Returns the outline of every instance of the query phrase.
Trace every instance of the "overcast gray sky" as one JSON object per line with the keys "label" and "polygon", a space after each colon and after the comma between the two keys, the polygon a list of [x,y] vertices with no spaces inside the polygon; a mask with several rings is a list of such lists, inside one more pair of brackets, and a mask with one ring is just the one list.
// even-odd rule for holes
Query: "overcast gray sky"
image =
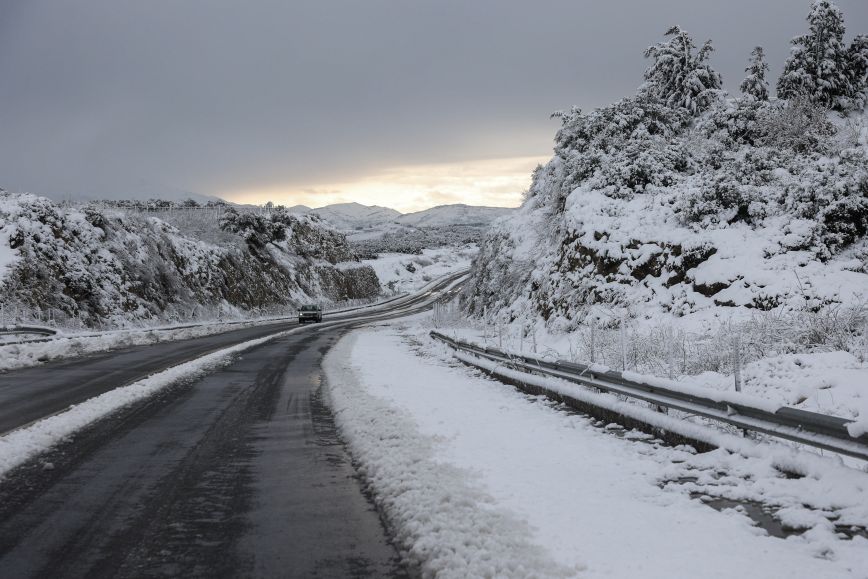
{"label": "overcast gray sky", "polygon": [[[672,24],[680,24],[701,42],[711,37],[717,50],[712,58],[730,91],[736,91],[752,46],[764,45],[775,77],[787,54],[789,37],[805,32],[809,0],[657,0],[612,1],[552,0],[320,0],[316,1],[240,0],[0,0],[0,187],[48,194],[109,196],[190,191],[241,200],[320,204],[349,199],[410,209],[451,201],[514,204],[534,162],[549,155],[556,124],[548,114],[575,104],[589,109],[634,92],[647,63],[641,53]],[[838,0],[848,23],[848,40],[855,33],[868,33],[868,1]]]}

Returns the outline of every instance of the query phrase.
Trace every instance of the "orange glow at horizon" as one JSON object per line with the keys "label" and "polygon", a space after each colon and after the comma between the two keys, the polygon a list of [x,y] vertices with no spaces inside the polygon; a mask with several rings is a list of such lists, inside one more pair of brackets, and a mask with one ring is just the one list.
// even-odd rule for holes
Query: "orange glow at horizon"
{"label": "orange glow at horizon", "polygon": [[549,157],[518,157],[441,164],[413,165],[392,168],[367,175],[353,181],[305,185],[287,184],[275,184],[258,188],[218,192],[220,197],[236,203],[261,205],[269,201],[287,206],[298,205],[317,207],[336,203],[355,202],[367,205],[380,205],[406,212],[418,211],[439,205],[459,203],[494,206],[513,207],[520,205],[523,193],[530,186],[532,170],[539,164],[547,161]]}

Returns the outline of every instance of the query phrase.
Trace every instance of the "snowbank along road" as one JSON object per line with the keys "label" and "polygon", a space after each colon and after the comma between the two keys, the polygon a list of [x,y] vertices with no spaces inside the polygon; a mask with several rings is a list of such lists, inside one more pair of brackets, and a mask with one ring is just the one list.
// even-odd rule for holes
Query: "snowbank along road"
{"label": "snowbank along road", "polygon": [[0,577],[300,576],[399,577],[405,573],[377,512],[368,500],[321,396],[320,359],[341,336],[355,325],[422,312],[461,277],[454,274],[415,296],[388,304],[372,312],[345,314],[324,323],[287,333],[286,324],[250,328],[183,342],[132,348],[0,375],[0,431],[11,431],[104,392],[220,348],[272,334],[279,335],[236,356],[230,362],[200,378],[179,382],[140,402],[120,408],[7,474],[0,484]]}

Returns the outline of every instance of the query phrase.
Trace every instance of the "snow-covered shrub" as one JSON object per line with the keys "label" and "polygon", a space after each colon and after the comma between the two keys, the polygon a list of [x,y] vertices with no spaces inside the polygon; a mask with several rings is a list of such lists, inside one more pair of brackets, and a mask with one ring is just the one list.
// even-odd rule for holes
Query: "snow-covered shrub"
{"label": "snow-covered shrub", "polygon": [[645,83],[640,91],[656,96],[669,108],[683,108],[691,114],[696,115],[707,109],[720,97],[722,82],[720,74],[713,70],[708,61],[713,49],[710,39],[695,53],[696,46],[691,36],[676,25],[667,31],[665,35],[672,37],[669,41],[657,43],[648,48],[645,53],[646,58],[652,58],[654,63],[644,72]]}
{"label": "snow-covered shrub", "polygon": [[863,111],[868,103],[868,35],[858,35],[852,42],[848,52],[848,62],[850,77],[850,81],[853,88],[853,93],[851,99],[851,108],[855,111]]}
{"label": "snow-covered shrub", "polygon": [[671,185],[675,174],[687,170],[691,163],[689,150],[673,138],[688,126],[690,116],[682,109],[671,109],[651,94],[639,94],[586,114],[575,108],[567,112],[555,113],[555,117],[560,118],[562,125],[555,138],[555,153],[563,162],[563,182],[559,188],[560,192],[567,191],[580,183],[590,181],[593,186],[614,197],[628,197],[650,185],[659,186]]}
{"label": "snow-covered shrub", "polygon": [[748,74],[739,87],[745,98],[755,101],[766,101],[769,99],[768,88],[768,83],[766,80],[766,74],[770,66],[765,61],[765,55],[764,50],[760,45],[753,49],[749,66],[745,70]]}
{"label": "snow-covered shrub", "polygon": [[787,101],[774,103],[770,106],[763,107],[758,120],[760,137],[758,143],[767,146],[781,149],[788,148],[799,153],[824,152],[828,151],[829,139],[835,132],[835,126],[828,120],[825,110],[803,94],[797,94]]}
{"label": "snow-covered shrub", "polygon": [[853,85],[854,76],[848,52],[843,40],[845,29],[843,12],[829,0],[814,0],[808,17],[809,33],[792,38],[791,54],[777,83],[777,93],[780,98],[791,99],[797,97],[803,97],[820,106],[826,108],[846,111],[852,108],[854,98],[862,87]]}
{"label": "snow-covered shrub", "polygon": [[248,212],[240,212],[231,207],[226,209],[219,222],[220,229],[239,235],[253,248],[262,249],[268,244],[285,238],[285,228],[277,225],[265,216]]}

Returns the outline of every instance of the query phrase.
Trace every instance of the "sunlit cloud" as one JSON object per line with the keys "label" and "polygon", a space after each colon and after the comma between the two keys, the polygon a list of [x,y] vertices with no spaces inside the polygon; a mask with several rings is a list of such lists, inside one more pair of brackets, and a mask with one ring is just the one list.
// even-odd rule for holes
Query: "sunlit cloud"
{"label": "sunlit cloud", "polygon": [[278,204],[291,205],[300,204],[315,207],[336,203],[351,202],[392,207],[403,212],[417,211],[438,205],[457,203],[509,207],[516,207],[521,203],[522,195],[530,185],[531,173],[537,165],[546,161],[547,157],[517,157],[511,158],[476,160],[458,163],[401,166],[365,175],[353,181],[299,185],[291,184],[276,184],[254,189],[224,192],[219,196],[237,203],[261,204],[271,201]]}

